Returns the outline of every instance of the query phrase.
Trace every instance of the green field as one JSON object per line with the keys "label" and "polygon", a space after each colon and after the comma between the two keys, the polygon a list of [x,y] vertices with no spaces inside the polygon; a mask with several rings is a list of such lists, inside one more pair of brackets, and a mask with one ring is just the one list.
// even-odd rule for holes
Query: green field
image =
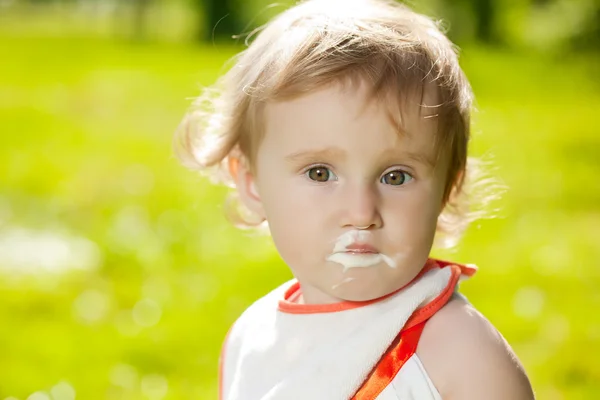
{"label": "green field", "polygon": [[[235,48],[158,43],[136,43],[96,38],[47,37],[0,34],[0,399],[70,399],[75,391],[77,399],[216,399],[217,359],[221,342],[230,324],[252,301],[291,276],[267,239],[231,228],[222,213],[222,202],[226,192],[180,166],[171,151],[172,134],[200,85],[212,83]],[[495,175],[508,187],[495,218],[474,224],[456,252],[437,255],[480,265],[480,273],[462,287],[465,294],[505,335],[524,363],[540,399],[600,399],[600,205],[600,99],[599,60],[590,56],[542,57],[467,46],[461,59],[478,97],[473,153],[493,162]]]}

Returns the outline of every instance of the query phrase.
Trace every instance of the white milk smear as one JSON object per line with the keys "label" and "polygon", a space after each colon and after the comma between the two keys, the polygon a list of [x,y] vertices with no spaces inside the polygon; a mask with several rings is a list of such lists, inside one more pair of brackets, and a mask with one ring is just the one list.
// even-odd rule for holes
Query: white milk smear
{"label": "white milk smear", "polygon": [[339,283],[332,286],[332,289],[336,289],[337,288],[343,284],[348,283],[354,280],[356,278],[351,277],[347,277],[344,279]]}
{"label": "white milk smear", "polygon": [[343,233],[336,241],[332,254],[327,257],[326,260],[341,264],[344,268],[343,272],[345,272],[351,268],[366,268],[383,262],[392,268],[396,268],[396,262],[389,256],[379,253],[352,253],[346,252],[346,247],[354,243],[367,243],[371,233],[367,231],[354,230]]}

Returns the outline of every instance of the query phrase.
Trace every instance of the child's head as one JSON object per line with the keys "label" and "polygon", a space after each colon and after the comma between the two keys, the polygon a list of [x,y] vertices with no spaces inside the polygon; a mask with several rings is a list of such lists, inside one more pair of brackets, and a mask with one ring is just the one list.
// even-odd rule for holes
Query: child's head
{"label": "child's head", "polygon": [[288,10],[268,24],[220,82],[219,96],[201,98],[180,129],[181,155],[191,166],[202,169],[213,166],[230,174],[244,206],[260,221],[267,221],[277,249],[303,286],[303,294],[315,303],[334,299],[365,300],[385,295],[408,283],[418,272],[428,257],[436,232],[452,232],[451,222],[462,224],[459,200],[467,167],[467,151],[472,94],[451,43],[430,20],[391,0],[309,0]]}

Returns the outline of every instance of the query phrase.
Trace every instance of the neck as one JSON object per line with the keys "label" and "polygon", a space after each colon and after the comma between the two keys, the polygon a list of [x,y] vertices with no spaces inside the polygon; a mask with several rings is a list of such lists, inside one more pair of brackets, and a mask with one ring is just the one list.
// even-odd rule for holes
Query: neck
{"label": "neck", "polygon": [[296,301],[299,304],[331,304],[338,303],[344,300],[327,294],[323,292],[315,287],[310,285],[300,283],[301,290],[301,294]]}

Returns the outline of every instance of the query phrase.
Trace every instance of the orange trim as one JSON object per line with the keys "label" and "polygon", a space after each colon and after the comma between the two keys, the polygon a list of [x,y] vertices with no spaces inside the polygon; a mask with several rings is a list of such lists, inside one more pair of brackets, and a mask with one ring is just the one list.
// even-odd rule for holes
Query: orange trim
{"label": "orange trim", "polygon": [[451,271],[451,276],[448,284],[444,290],[434,299],[424,306],[416,310],[407,321],[405,324],[404,329],[408,329],[413,326],[427,320],[431,317],[449,301],[455,290],[461,275],[461,268],[457,265],[450,265]]}
{"label": "orange trim", "polygon": [[352,399],[353,400],[372,400],[377,398],[381,393],[392,381],[406,362],[415,354],[421,334],[425,325],[424,321],[404,331],[400,335],[398,343],[391,348],[380,361],[365,382]]}
{"label": "orange trim", "polygon": [[467,276],[467,277],[471,277],[477,272],[478,268],[476,265],[472,264],[461,264],[453,262],[448,261],[438,260],[436,258],[435,262],[436,261],[440,267],[441,268],[452,265],[459,267],[460,271],[461,274]]}
{"label": "orange trim", "polygon": [[470,265],[462,265],[430,258],[415,278],[406,285],[397,290],[382,297],[372,300],[359,302],[349,301],[342,301],[337,303],[325,304],[300,304],[293,302],[301,295],[301,290],[299,282],[295,281],[286,291],[283,299],[279,300],[278,309],[282,312],[293,314],[310,314],[319,313],[338,312],[357,308],[369,305],[383,300],[395,294],[418,279],[427,272],[435,268],[443,268],[449,266],[454,266],[458,268],[458,275],[462,274],[470,277],[476,272],[477,267]]}

